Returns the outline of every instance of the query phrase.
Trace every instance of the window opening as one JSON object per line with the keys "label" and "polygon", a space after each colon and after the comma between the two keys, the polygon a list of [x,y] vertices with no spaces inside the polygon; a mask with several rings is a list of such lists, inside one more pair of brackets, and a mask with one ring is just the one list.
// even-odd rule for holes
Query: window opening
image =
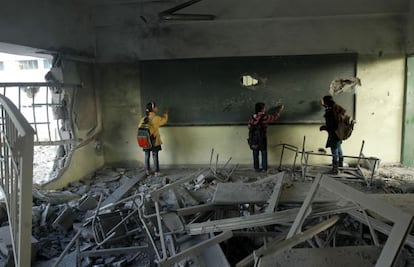
{"label": "window opening", "polygon": [[50,59],[44,59],[43,61],[43,65],[44,69],[51,69],[52,67],[52,60]]}
{"label": "window opening", "polygon": [[[72,103],[71,99],[67,99],[73,95],[70,90],[76,90],[76,85],[66,85],[60,82],[44,82],[47,77],[47,72],[53,67],[52,59],[38,58],[0,53],[0,62],[3,62],[6,69],[0,73],[0,93],[7,97],[13,102],[30,124],[35,131],[34,142],[34,146],[33,179],[34,183],[42,183],[50,180],[56,176],[60,170],[64,167],[67,156],[73,148],[74,142],[68,109],[68,103]],[[38,62],[41,64],[39,69]],[[26,72],[29,69],[33,71]]]}
{"label": "window opening", "polygon": [[38,61],[36,60],[20,60],[18,61],[19,69],[21,70],[38,69]]}

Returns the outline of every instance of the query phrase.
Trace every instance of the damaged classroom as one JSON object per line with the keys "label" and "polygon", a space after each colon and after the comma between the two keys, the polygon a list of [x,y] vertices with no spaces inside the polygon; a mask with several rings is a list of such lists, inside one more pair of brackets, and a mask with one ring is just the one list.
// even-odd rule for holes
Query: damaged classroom
{"label": "damaged classroom", "polygon": [[[0,267],[95,267],[158,266],[162,267],[379,266],[414,266],[414,233],[412,228],[414,211],[414,2],[409,0],[330,1],[326,0],[261,1],[213,0],[97,0],[34,1],[2,1],[0,12],[0,52],[48,59],[52,62],[41,81],[30,78],[31,72],[39,66],[31,61],[19,61],[20,75],[12,80],[5,74],[9,65],[0,59],[0,180],[2,200],[0,206]],[[321,98],[329,94],[344,108],[354,124],[352,135],[342,142],[343,161],[337,173],[332,173],[331,149],[326,148],[327,132],[319,130],[325,122]],[[146,106],[154,100],[161,115],[168,109],[168,122],[159,129],[163,147],[159,153],[160,173],[146,173],[144,151],[137,144],[138,123],[146,114]],[[253,167],[252,151],[247,142],[249,120],[258,102],[264,102],[269,115],[276,106],[285,106],[279,118],[267,127],[268,170],[257,172]],[[46,159],[53,165],[51,171],[44,172]],[[44,107],[52,112],[38,113]]]}

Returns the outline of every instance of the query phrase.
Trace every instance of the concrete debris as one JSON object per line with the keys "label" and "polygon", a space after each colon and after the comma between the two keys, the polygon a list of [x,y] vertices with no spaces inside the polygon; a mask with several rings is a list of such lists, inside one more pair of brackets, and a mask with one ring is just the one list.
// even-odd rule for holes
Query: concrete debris
{"label": "concrete debris", "polygon": [[279,266],[300,267],[306,266],[309,267],[323,267],[334,266],[338,267],[355,266],[374,266],[377,259],[380,253],[381,249],[375,246],[352,246],[350,247],[346,246],[337,248],[330,247],[322,248],[301,248],[289,250],[277,255],[268,256],[264,257],[257,266],[266,267],[275,266],[274,263],[277,262]]}
{"label": "concrete debris", "polygon": [[[270,169],[268,173],[257,173],[252,170],[229,165],[230,159],[221,166],[212,150],[210,167],[202,169],[166,169],[162,177],[146,177],[144,169],[103,169],[83,181],[72,184],[61,191],[44,192],[39,189],[34,190],[33,221],[33,267],[52,266],[201,266],[333,266],[374,266],[380,264],[397,264],[394,266],[409,266],[414,260],[414,241],[410,226],[414,210],[406,205],[414,201],[414,194],[389,194],[378,172],[369,187],[364,183],[345,181],[340,176],[330,176],[312,172],[310,165],[306,179],[298,178],[302,169],[289,166],[288,170]],[[8,227],[4,226],[0,231],[0,261],[5,262],[11,250],[11,242],[3,236],[10,236]]]}
{"label": "concrete debris", "polygon": [[66,231],[72,228],[73,223],[75,218],[74,213],[71,207],[67,206],[66,205],[52,224],[53,227],[61,230]]}
{"label": "concrete debris", "polygon": [[79,201],[78,205],[78,209],[81,211],[86,211],[91,210],[96,208],[98,204],[98,202],[95,197],[88,195],[84,195]]}
{"label": "concrete debris", "polygon": [[351,77],[349,78],[341,78],[333,80],[330,85],[329,92],[332,96],[337,95],[344,92],[349,92],[353,90],[357,86],[361,86],[361,82],[359,78],[357,77]]}

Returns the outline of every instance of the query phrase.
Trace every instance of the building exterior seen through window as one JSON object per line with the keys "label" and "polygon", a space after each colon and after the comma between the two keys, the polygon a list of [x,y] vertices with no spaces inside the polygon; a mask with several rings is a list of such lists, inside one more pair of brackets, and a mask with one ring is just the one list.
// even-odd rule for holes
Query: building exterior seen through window
{"label": "building exterior seen through window", "polygon": [[18,62],[20,71],[21,70],[38,69],[38,60],[19,60]]}
{"label": "building exterior seen through window", "polygon": [[[68,142],[68,136],[62,137],[63,119],[57,115],[60,112],[64,112],[64,92],[48,86],[38,86],[39,83],[46,84],[45,76],[50,70],[52,66],[52,57],[35,58],[33,57],[0,53],[0,93],[10,99],[20,111],[35,131],[34,146],[34,182],[38,182],[47,181],[51,172],[54,167],[54,163],[56,152],[59,146]],[[36,170],[37,166],[40,169]]]}

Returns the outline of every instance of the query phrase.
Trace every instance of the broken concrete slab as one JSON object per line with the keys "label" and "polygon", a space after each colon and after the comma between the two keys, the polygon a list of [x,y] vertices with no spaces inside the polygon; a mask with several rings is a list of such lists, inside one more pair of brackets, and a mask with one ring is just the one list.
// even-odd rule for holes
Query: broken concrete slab
{"label": "broken concrete slab", "polygon": [[[215,267],[231,267],[220,245],[216,244],[209,247],[207,247],[198,253],[193,255],[187,259],[187,263],[194,266]],[[203,242],[210,239],[211,237],[215,237],[210,234],[201,235],[195,236],[188,240],[179,244],[180,250],[185,250]],[[180,263],[183,263],[181,266],[185,266],[183,262],[181,260]]]}
{"label": "broken concrete slab", "polygon": [[176,213],[170,212],[169,213],[163,214],[161,215],[163,222],[170,232],[178,233],[176,232],[184,232],[185,228],[183,223],[181,219]]}
{"label": "broken concrete slab", "polygon": [[34,198],[39,200],[45,202],[52,204],[63,204],[73,200],[79,199],[81,197],[78,195],[68,191],[55,191],[57,190],[49,191],[41,191],[35,188],[33,188],[32,193]]}
{"label": "broken concrete slab", "polygon": [[[312,187],[312,189],[309,193],[309,201],[303,204],[301,209],[306,210],[308,205],[311,203],[316,190],[321,186],[343,198],[353,202],[360,206],[361,209],[372,211],[386,219],[394,223],[389,236],[385,243],[380,255],[376,264],[379,266],[392,266],[395,262],[398,254],[412,225],[413,215],[406,213],[399,209],[383,201],[376,200],[363,193],[328,176],[319,174]],[[291,229],[290,233],[297,233],[299,228],[297,227]],[[299,216],[294,222],[301,220]],[[301,214],[301,217],[306,216],[305,214]]]}
{"label": "broken concrete slab", "polygon": [[39,261],[32,264],[32,267],[49,267],[53,266],[64,267],[74,267],[76,263],[77,258],[77,254],[76,252],[72,252],[67,255],[56,265],[57,258],[52,259],[47,261]]}
{"label": "broken concrete slab", "polygon": [[[284,185],[282,192],[281,191],[279,202],[282,203],[302,203],[305,199],[308,194],[312,184],[311,182],[293,182]],[[340,200],[340,197],[327,190],[324,188],[320,188],[314,197],[313,202],[336,202]]]}
{"label": "broken concrete slab", "polygon": [[270,188],[266,185],[262,184],[232,183],[218,183],[216,191],[213,197],[212,203],[216,205],[226,205],[238,203],[254,203],[261,204],[266,203],[271,195],[272,188]]}
{"label": "broken concrete slab", "polygon": [[170,266],[170,265],[188,257],[195,254],[199,253],[205,249],[212,246],[217,244],[232,237],[232,233],[233,232],[229,231],[220,234],[207,240],[200,243],[191,247],[181,251],[173,256],[170,257],[163,261],[159,262],[160,267],[165,267]]}
{"label": "broken concrete slab", "polygon": [[66,205],[64,209],[63,209],[55,220],[52,224],[52,226],[58,229],[65,231],[70,230],[68,229],[72,228],[74,220],[75,220],[75,214],[72,208]]}
{"label": "broken concrete slab", "polygon": [[168,191],[177,187],[183,184],[193,180],[195,176],[198,176],[202,171],[197,171],[197,172],[190,174],[183,178],[177,180],[172,183],[167,184],[160,188],[151,192],[151,195],[154,201],[158,201],[160,197],[160,195],[167,191]]}
{"label": "broken concrete slab", "polygon": [[292,249],[275,256],[271,255],[263,257],[260,261],[257,266],[260,267],[286,266],[293,267],[329,267],[333,266],[338,267],[347,267],[351,266],[356,267],[362,267],[375,266],[375,263],[381,251],[381,248],[373,246],[351,246],[349,247],[343,247],[309,248],[304,248]]}
{"label": "broken concrete slab", "polygon": [[[228,205],[240,203],[266,203],[269,199],[273,191],[271,183],[259,183],[218,183],[216,191],[213,198],[212,203],[218,205]],[[292,182],[284,184],[279,197],[279,203],[302,203],[306,197],[312,184],[308,182]],[[323,188],[321,188],[317,193],[313,202],[336,202],[341,198]]]}
{"label": "broken concrete slab", "polygon": [[92,196],[88,195],[84,195],[79,201],[78,205],[78,209],[82,211],[92,210],[96,208],[98,204],[98,200]]}
{"label": "broken concrete slab", "polygon": [[[2,226],[4,227],[0,227],[0,243],[4,245],[3,246],[2,253],[6,253],[5,250],[5,248],[10,249],[8,250],[12,251],[13,247],[12,243],[11,230],[9,226]],[[38,240],[34,237],[32,235],[31,240],[32,244],[31,248],[32,248],[31,258],[32,256],[32,262],[35,258],[35,256],[37,251],[37,247],[39,244]]]}
{"label": "broken concrete slab", "polygon": [[302,233],[293,236],[282,241],[279,239],[274,240],[269,244],[258,249],[254,251],[252,255],[250,255],[238,263],[237,263],[236,267],[249,266],[255,261],[259,258],[264,257],[270,255],[275,256],[282,253],[303,242],[311,238],[321,232],[327,229],[336,224],[339,219],[339,216],[334,216],[308,229]]}
{"label": "broken concrete slab", "polygon": [[[162,180],[156,177],[140,180],[138,185],[130,188],[121,199],[93,212],[79,212],[78,219],[84,223],[74,226],[74,230],[55,238],[51,236],[45,238],[45,244],[50,244],[50,251],[56,250],[52,255],[43,254],[39,257],[57,257],[76,231],[83,231],[78,239],[81,249],[77,253],[83,257],[82,266],[102,266],[106,264],[113,266],[129,266],[147,266],[151,263],[164,261],[200,243],[196,242],[184,248],[184,244],[189,240],[197,239],[201,236],[205,236],[213,230],[219,232],[230,230],[234,233],[232,238],[222,244],[227,248],[223,251],[217,243],[210,247],[205,247],[195,253],[177,260],[176,265],[181,266],[189,265],[210,267],[225,266],[226,258],[231,261],[231,265],[236,264],[244,255],[248,255],[253,251],[252,244],[256,247],[265,246],[278,239],[281,234],[286,233],[295,216],[291,216],[289,223],[267,218],[265,214],[266,202],[273,201],[271,195],[277,185],[275,179],[271,179],[263,173],[258,174],[244,170],[231,177],[232,184],[242,181],[250,182],[255,187],[264,186],[270,195],[262,205],[248,205],[255,209],[245,212],[240,203],[232,203],[224,205],[216,205],[211,202],[217,187],[217,179],[205,180],[202,187],[196,189],[194,184],[195,174],[190,180],[182,182],[188,175],[176,174],[174,179],[169,176],[171,182],[181,181],[173,186],[165,185]],[[95,218],[94,214],[99,214],[120,209],[125,216],[133,213],[137,206],[142,206],[134,200],[140,198],[146,202],[139,210],[138,227],[133,226],[121,239],[127,241],[119,248],[118,240],[107,247],[99,247],[89,231],[87,235],[82,234],[91,228],[91,221],[84,218]],[[348,216],[344,216],[345,220],[328,230],[300,243],[301,247],[315,247],[325,245],[333,245],[356,244],[360,241],[370,241],[368,228],[364,227],[356,220]],[[359,209],[349,201],[342,203],[337,202],[341,197],[321,187],[315,196],[310,214],[304,224],[303,229],[307,229],[319,221],[334,214],[350,212],[351,209]],[[308,181],[292,181],[288,174],[280,185],[279,204],[274,207],[277,212],[284,210],[297,209],[306,197],[312,184]],[[112,195],[103,193],[105,188],[108,192],[114,192],[122,180],[107,184],[101,183],[99,188],[95,182],[91,180],[91,195],[98,193],[104,196]],[[177,220],[181,220],[185,226],[196,223],[206,227],[199,231],[194,228],[196,235],[189,235],[189,232],[183,232]],[[219,264],[212,258],[215,253],[201,256],[212,247],[222,252]],[[127,250],[131,253],[121,253],[125,247],[132,248],[144,244],[149,246],[140,250]],[[362,233],[353,228],[345,229],[341,228],[346,223],[362,228]],[[238,258],[234,257],[231,247],[237,245]],[[285,245],[281,253],[288,252]],[[319,194],[325,190],[329,194]],[[158,200],[150,196],[159,196]],[[50,209],[57,209],[52,204]],[[70,188],[73,193],[78,190]],[[170,234],[177,230],[178,234]],[[264,216],[261,221],[258,216]],[[270,219],[262,225],[265,219]],[[174,214],[171,218],[167,214]],[[162,252],[161,256],[156,252]]]}
{"label": "broken concrete slab", "polygon": [[412,193],[400,194],[380,194],[374,193],[376,194],[368,194],[375,199],[386,202],[387,203],[400,209],[405,212],[410,214],[414,216],[414,194]]}
{"label": "broken concrete slab", "polygon": [[123,181],[122,185],[117,189],[109,196],[102,202],[102,207],[106,207],[105,206],[116,202],[122,198],[138,181],[142,180],[145,176],[145,172],[142,172],[141,174],[132,178],[129,178],[125,176],[126,177]]}
{"label": "broken concrete slab", "polygon": [[[367,217],[369,222],[367,222],[367,218],[360,212],[359,212],[355,210],[351,211],[346,212],[353,218],[358,221],[367,225],[372,225],[373,228],[378,231],[386,235],[390,235],[392,227],[384,222],[381,221],[371,217]],[[404,243],[414,248],[414,236],[409,234],[408,234]]]}

